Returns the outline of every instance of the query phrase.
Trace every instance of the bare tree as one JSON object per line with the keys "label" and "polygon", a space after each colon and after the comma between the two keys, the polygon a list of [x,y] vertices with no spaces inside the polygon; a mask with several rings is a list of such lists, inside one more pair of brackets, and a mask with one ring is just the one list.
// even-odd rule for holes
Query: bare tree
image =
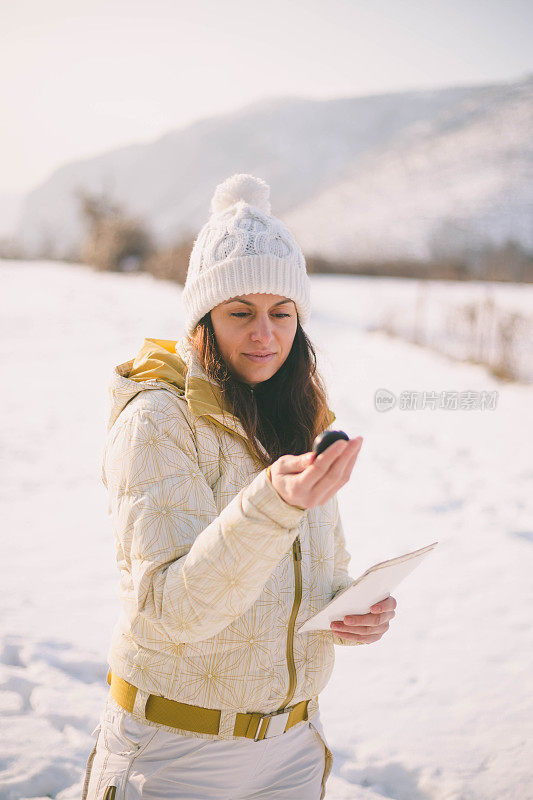
{"label": "bare tree", "polygon": [[100,270],[127,271],[143,269],[145,262],[155,249],[152,238],[145,223],[138,217],[128,216],[119,204],[111,199],[108,194],[94,195],[79,187],[75,192],[79,202],[81,213],[87,224],[88,232],[81,248],[80,257],[83,262],[94,265]]}

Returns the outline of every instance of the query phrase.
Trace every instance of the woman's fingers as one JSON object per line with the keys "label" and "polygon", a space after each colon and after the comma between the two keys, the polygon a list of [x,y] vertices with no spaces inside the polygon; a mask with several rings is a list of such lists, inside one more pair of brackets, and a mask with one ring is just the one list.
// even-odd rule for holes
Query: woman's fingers
{"label": "woman's fingers", "polygon": [[310,453],[305,453],[297,456],[291,455],[286,455],[282,456],[275,462],[276,466],[276,471],[281,475],[300,474],[311,462]]}
{"label": "woman's fingers", "polygon": [[308,507],[325,503],[349,478],[362,443],[362,436],[352,440],[338,440],[317,456],[313,458],[310,452],[298,456],[286,455],[279,458],[272,466],[271,475],[274,486],[283,499],[292,504]]}
{"label": "woman's fingers", "polygon": [[347,624],[342,622],[333,621],[330,625],[332,631],[341,635],[348,634],[360,637],[366,641],[375,641],[374,637],[380,638],[389,628],[389,621],[388,619],[377,625],[369,625],[371,626]]}
{"label": "woman's fingers", "polygon": [[393,610],[377,614],[347,615],[341,620],[334,620],[329,626],[335,630],[344,630],[357,633],[374,633],[381,630],[382,631],[388,629],[389,622],[395,615],[395,611]]}
{"label": "woman's fingers", "polygon": [[382,612],[377,614],[371,613],[359,615],[347,615],[343,618],[342,622],[349,625],[370,626],[378,625],[387,620],[392,619],[395,615],[395,610],[390,610],[392,611]]}
{"label": "woman's fingers", "polygon": [[370,611],[374,613],[378,613],[383,611],[387,611],[394,610],[398,604],[396,600],[393,596],[389,596],[370,607]]}
{"label": "woman's fingers", "polygon": [[377,626],[363,626],[359,625],[357,626],[346,624],[342,624],[338,629],[335,625],[334,630],[344,630],[348,632],[363,635],[372,635],[378,633],[384,633],[389,627],[389,622],[388,620]]}
{"label": "woman's fingers", "polygon": [[313,478],[311,485],[317,481],[319,477],[327,472],[349,447],[351,440],[339,439],[332,444],[312,460],[311,463]]}
{"label": "woman's fingers", "polygon": [[[345,483],[349,478],[362,444],[362,437],[351,440],[336,442],[316,459],[310,467],[308,475],[309,479],[314,478],[311,488],[317,499],[317,504],[324,502],[323,497],[327,499]],[[320,459],[327,454],[328,450],[333,449],[337,444],[341,445],[333,455],[333,459],[325,463],[320,464]]]}
{"label": "woman's fingers", "polygon": [[337,635],[341,636],[341,638],[350,639],[366,644],[372,643],[378,641],[383,637],[383,633],[378,634],[369,636],[359,635],[361,634],[355,634],[345,631],[337,632],[336,630]]}
{"label": "woman's fingers", "polygon": [[361,444],[355,450],[351,455],[345,468],[343,476],[343,481],[345,482],[349,480],[352,471],[361,448],[362,442],[361,439]]}

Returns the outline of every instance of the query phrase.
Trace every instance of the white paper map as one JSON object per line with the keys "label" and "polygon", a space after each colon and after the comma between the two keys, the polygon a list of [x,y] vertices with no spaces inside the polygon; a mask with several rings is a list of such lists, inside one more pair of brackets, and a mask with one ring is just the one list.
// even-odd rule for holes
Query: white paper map
{"label": "white paper map", "polygon": [[330,623],[334,620],[343,620],[344,615],[369,613],[371,606],[380,601],[387,598],[396,587],[436,546],[438,541],[409,553],[375,564],[366,571],[318,612],[306,621],[296,632],[300,633],[315,630],[331,630]]}

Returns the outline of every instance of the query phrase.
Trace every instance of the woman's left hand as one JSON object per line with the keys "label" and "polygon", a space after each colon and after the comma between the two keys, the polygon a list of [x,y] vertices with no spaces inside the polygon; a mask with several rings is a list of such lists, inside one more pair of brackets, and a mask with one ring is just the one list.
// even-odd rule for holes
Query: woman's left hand
{"label": "woman's left hand", "polygon": [[365,643],[371,643],[379,640],[389,628],[389,620],[395,616],[395,610],[397,603],[394,597],[390,596],[370,608],[371,613],[359,615],[346,615],[342,621],[332,621],[329,626],[332,630],[343,638],[356,640]]}

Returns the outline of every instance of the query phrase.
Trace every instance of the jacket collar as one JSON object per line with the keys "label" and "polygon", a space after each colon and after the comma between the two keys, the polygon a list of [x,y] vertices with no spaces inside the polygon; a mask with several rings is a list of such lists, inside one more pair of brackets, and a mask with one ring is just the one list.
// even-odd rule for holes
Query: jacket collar
{"label": "jacket collar", "polygon": [[[136,357],[114,367],[111,382],[109,387],[110,409],[107,428],[110,430],[127,403],[143,390],[162,388],[167,388],[185,398],[190,409],[197,416],[206,416],[222,427],[240,436],[248,443],[248,438],[240,420],[232,413],[217,383],[212,381],[207,374],[195,349],[186,335],[178,340],[169,340],[146,338]],[[259,442],[260,449],[267,456],[266,451]]]}
{"label": "jacket collar", "polygon": [[[186,368],[184,394],[191,411],[198,416],[207,416],[221,426],[249,441],[245,430],[240,421],[232,412],[218,384],[210,379],[202,364],[196,350],[186,335],[174,343],[174,350]],[[268,457],[267,451],[258,442],[260,450]]]}
{"label": "jacket collar", "polygon": [[[146,338],[136,357],[114,368],[110,388],[111,407],[107,430],[110,429],[127,403],[143,389],[168,388],[184,397],[191,411],[197,416],[207,416],[217,424],[249,442],[248,438],[240,420],[232,413],[218,384],[210,379],[201,362],[196,350],[187,335],[177,340],[169,340]],[[335,415],[331,410],[328,425],[335,419]],[[268,457],[266,451],[258,441],[259,449]]]}

